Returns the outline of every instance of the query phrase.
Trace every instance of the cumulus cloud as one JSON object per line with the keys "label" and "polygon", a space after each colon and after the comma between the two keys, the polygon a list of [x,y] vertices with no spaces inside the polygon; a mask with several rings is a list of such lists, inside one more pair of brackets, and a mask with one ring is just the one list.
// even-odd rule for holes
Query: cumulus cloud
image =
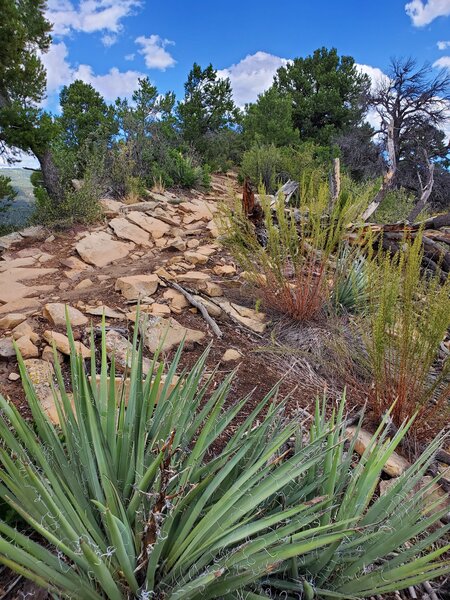
{"label": "cumulus cloud", "polygon": [[166,68],[174,66],[177,62],[166,48],[170,45],[174,45],[174,42],[162,38],[158,35],[153,34],[148,37],[140,36],[135,40],[136,44],[140,46],[139,53],[144,56],[146,67],[157,69],[164,71]]}
{"label": "cumulus cloud", "polygon": [[372,89],[376,88],[378,84],[387,78],[386,74],[382,70],[377,67],[372,66],[363,64],[356,64],[357,69],[361,72],[369,76],[371,81],[371,85]]}
{"label": "cumulus cloud", "polygon": [[437,18],[441,16],[450,16],[450,0],[413,0],[405,5],[406,12],[411,19],[414,26],[421,27],[429,24]]}
{"label": "cumulus cloud", "polygon": [[218,76],[230,79],[233,90],[234,99],[237,105],[242,107],[247,103],[255,101],[258,95],[267,89],[272,85],[273,78],[278,68],[287,64],[289,60],[261,51],[259,51],[252,55],[248,55],[238,63],[234,64],[229,67],[218,71]]}
{"label": "cumulus cloud", "polygon": [[70,0],[49,0],[47,10],[47,17],[53,24],[53,34],[57,36],[63,36],[69,34],[74,31],[89,33],[100,31],[106,31],[118,34],[122,28],[121,20],[132,14],[142,4],[141,0],[79,0],[77,3]]}
{"label": "cumulus cloud", "polygon": [[63,41],[58,43],[52,43],[48,52],[41,55],[41,59],[47,73],[47,93],[52,94],[64,85],[70,82],[72,78],[72,69],[67,59],[68,55],[68,50],[66,45]]}
{"label": "cumulus cloud", "polygon": [[134,53],[130,53],[130,54],[125,55],[124,59],[127,61],[134,61],[135,59],[135,55]]}
{"label": "cumulus cloud", "polygon": [[119,96],[128,96],[138,87],[138,79],[145,76],[138,71],[130,70],[123,72],[115,67],[111,68],[107,74],[101,75],[95,74],[91,66],[82,64],[73,73],[72,80],[79,79],[90,84],[108,101],[113,101]]}
{"label": "cumulus cloud", "polygon": [[450,41],[438,41],[437,44],[439,50],[444,50],[448,48],[450,48]]}
{"label": "cumulus cloud", "polygon": [[433,63],[433,67],[444,68],[450,69],[450,56],[443,56]]}
{"label": "cumulus cloud", "polygon": [[113,101],[119,96],[125,97],[130,95],[137,87],[139,78],[146,77],[143,73],[133,70],[121,71],[115,67],[111,68],[107,74],[96,74],[90,65],[83,64],[76,66],[72,65],[68,58],[68,49],[64,42],[54,42],[47,53],[41,55],[41,59],[47,71],[47,95],[53,100],[55,95],[63,85],[68,85],[77,79],[89,83],[101,93],[107,101]]}

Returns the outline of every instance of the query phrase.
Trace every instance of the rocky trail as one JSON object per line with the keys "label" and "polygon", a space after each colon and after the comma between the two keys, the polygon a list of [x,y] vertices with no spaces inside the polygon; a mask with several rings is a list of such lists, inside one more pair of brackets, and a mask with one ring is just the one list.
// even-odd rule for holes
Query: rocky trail
{"label": "rocky trail", "polygon": [[[10,398],[25,415],[27,408],[19,378],[13,339],[17,345],[43,404],[51,417],[56,420],[50,383],[53,373],[53,342],[63,367],[68,368],[68,341],[66,336],[65,311],[66,305],[78,348],[87,359],[90,355],[89,342],[91,324],[98,328],[104,312],[106,318],[108,352],[115,353],[118,369],[124,371],[138,303],[146,320],[145,357],[150,358],[164,338],[163,353],[168,360],[182,338],[187,342],[182,365],[188,367],[212,341],[208,367],[219,365],[218,377],[240,365],[231,402],[257,387],[256,401],[284,374],[275,367],[269,368],[263,355],[254,352],[266,328],[265,315],[255,310],[240,291],[242,281],[232,260],[216,241],[218,231],[214,218],[219,202],[228,199],[237,182],[229,176],[215,176],[209,193],[191,192],[181,195],[168,192],[152,195],[150,200],[132,205],[106,199],[102,201],[105,217],[103,224],[83,230],[73,229],[54,234],[36,226],[0,239],[0,392]],[[177,289],[188,292],[190,300],[207,311],[205,316]]]}

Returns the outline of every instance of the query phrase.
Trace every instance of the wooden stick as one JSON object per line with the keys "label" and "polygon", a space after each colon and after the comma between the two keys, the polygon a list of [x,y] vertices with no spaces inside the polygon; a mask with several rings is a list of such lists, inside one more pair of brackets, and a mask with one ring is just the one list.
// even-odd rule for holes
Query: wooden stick
{"label": "wooden stick", "polygon": [[163,281],[169,286],[184,295],[187,300],[196,308],[200,311],[202,315],[205,320],[210,326],[214,333],[219,339],[223,336],[222,332],[216,322],[209,314],[204,304],[194,298],[188,291],[178,284],[163,277],[159,274],[159,278]]}

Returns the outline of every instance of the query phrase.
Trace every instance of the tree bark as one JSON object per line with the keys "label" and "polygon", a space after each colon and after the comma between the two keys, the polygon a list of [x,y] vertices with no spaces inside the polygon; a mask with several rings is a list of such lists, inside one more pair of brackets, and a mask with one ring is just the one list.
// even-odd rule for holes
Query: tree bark
{"label": "tree bark", "polygon": [[428,180],[427,184],[423,187],[421,179],[418,174],[421,191],[420,198],[407,217],[407,221],[414,222],[420,213],[425,207],[431,194],[433,188],[434,182],[434,164],[430,162],[426,155],[426,160],[428,168]]}
{"label": "tree bark", "polygon": [[44,186],[51,200],[57,203],[63,202],[64,196],[64,190],[60,178],[59,170],[55,163],[50,149],[46,148],[43,152],[34,152],[39,162]]}
{"label": "tree bark", "polygon": [[392,187],[397,169],[397,164],[396,147],[394,137],[395,136],[394,129],[394,121],[392,118],[387,128],[387,139],[388,159],[389,167],[387,172],[384,176],[381,188],[375,197],[361,217],[361,221],[367,221],[376,210],[384,199],[387,193]]}

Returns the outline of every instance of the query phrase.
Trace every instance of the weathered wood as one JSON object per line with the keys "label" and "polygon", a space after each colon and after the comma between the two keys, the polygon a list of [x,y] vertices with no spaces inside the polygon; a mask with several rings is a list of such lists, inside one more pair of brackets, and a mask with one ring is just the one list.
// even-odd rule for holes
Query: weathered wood
{"label": "weathered wood", "polygon": [[209,314],[204,304],[198,300],[197,300],[184,288],[178,284],[172,281],[165,278],[160,275],[159,277],[169,286],[184,295],[190,304],[199,310],[205,320],[210,326],[214,333],[219,339],[223,336],[222,332],[216,322]]}

